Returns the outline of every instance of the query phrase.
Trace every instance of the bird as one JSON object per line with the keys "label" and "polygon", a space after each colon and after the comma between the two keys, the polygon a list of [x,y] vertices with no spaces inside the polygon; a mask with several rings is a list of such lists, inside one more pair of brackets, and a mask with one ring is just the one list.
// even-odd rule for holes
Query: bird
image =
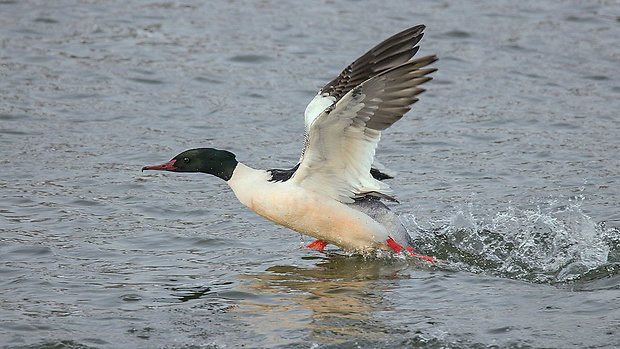
{"label": "bird", "polygon": [[406,254],[434,263],[436,259],[427,255],[416,245],[397,215],[386,205],[385,200],[397,202],[385,180],[392,177],[373,159],[382,132],[404,116],[425,89],[419,86],[433,79],[429,75],[438,69],[428,66],[438,59],[436,54],[413,59],[419,49],[418,45],[424,34],[425,25],[416,25],[391,36],[348,65],[338,76],[321,88],[305,109],[304,146],[298,163],[290,169],[254,169],[240,162],[231,151],[212,148],[195,148],[184,151],[162,165],[146,166],[141,169],[180,172],[201,172],[219,177],[227,183],[241,203],[259,215],[275,223],[316,239],[307,248],[323,251],[329,243],[346,252],[365,254],[381,250]]}

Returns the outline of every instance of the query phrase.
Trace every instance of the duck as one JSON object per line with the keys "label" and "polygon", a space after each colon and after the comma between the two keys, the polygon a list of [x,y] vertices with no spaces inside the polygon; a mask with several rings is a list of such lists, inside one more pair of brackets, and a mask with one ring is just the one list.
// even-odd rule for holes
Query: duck
{"label": "duck", "polygon": [[290,169],[254,169],[237,160],[236,155],[226,150],[211,148],[196,148],[183,151],[164,164],[143,167],[142,171],[153,170],[179,172],[196,172],[209,174],[224,180],[232,190],[239,202],[259,215],[275,223],[315,239],[307,248],[322,251],[329,244],[335,245],[345,252],[367,254],[373,251],[386,251],[408,255],[434,263],[436,259],[427,255],[416,245],[397,215],[385,203],[397,201],[385,180],[393,177],[374,157],[382,132],[401,119],[418,99],[418,95],[426,90],[420,86],[433,79],[430,75],[438,69],[429,66],[438,59],[436,54],[413,59],[419,49],[418,45],[424,34],[425,25],[416,25],[391,36],[348,65],[339,75],[319,90],[304,111],[304,145],[298,163]]}

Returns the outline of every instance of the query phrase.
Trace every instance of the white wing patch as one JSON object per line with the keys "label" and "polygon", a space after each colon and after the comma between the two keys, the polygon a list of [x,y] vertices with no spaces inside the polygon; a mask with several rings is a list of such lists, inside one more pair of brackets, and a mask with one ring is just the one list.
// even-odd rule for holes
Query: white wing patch
{"label": "white wing patch", "polygon": [[335,107],[322,113],[310,126],[308,144],[299,168],[292,179],[297,182],[300,186],[323,194],[341,202],[351,203],[356,194],[373,191],[385,193],[389,187],[385,184],[374,179],[370,174],[370,169],[374,156],[375,149],[380,137],[380,131],[365,129],[365,123],[370,117],[358,114],[366,105],[362,102],[367,95],[360,93],[348,93],[339,101]]}
{"label": "white wing patch", "polygon": [[319,92],[312,100],[307,106],[304,113],[305,119],[305,129],[308,133],[311,124],[324,110],[336,102],[336,98],[332,96]]}
{"label": "white wing patch", "polygon": [[310,105],[316,105],[311,108],[311,112],[325,105],[327,106],[320,114],[312,119],[309,125],[307,142],[300,166],[291,179],[300,186],[345,203],[351,203],[356,198],[372,192],[388,195],[389,186],[373,178],[369,172],[382,131],[401,118],[410,109],[410,105],[418,100],[415,96],[425,90],[417,86],[431,79],[427,75],[437,69],[418,69],[435,61],[437,57],[429,56],[407,62],[367,80],[347,93],[333,105],[328,105],[329,97],[317,95]]}

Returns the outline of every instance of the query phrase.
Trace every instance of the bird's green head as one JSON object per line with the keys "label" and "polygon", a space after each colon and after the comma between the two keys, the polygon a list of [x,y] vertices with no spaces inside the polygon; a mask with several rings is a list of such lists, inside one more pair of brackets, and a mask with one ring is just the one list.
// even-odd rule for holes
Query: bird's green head
{"label": "bird's green head", "polygon": [[209,148],[197,148],[184,151],[176,156],[168,162],[161,165],[143,167],[141,171],[148,170],[161,170],[179,172],[201,172],[211,174],[228,181],[232,176],[233,172],[237,165],[237,161],[234,154],[228,151]]}

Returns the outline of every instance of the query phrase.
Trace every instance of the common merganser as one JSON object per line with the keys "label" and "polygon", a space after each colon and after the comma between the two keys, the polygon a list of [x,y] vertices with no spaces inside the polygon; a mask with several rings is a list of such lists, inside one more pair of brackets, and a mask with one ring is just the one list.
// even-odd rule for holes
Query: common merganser
{"label": "common merganser", "polygon": [[238,162],[235,155],[229,151],[210,148],[188,149],[162,165],[142,167],[142,170],[162,170],[178,172],[202,172],[216,176],[226,181],[242,204],[271,221],[317,239],[307,247],[321,250],[330,243],[350,252],[366,252],[374,250],[405,251],[413,256],[433,262],[435,258],[424,256],[396,215],[381,200],[397,201],[390,195],[389,186],[380,180],[391,177],[372,167],[381,132],[400,119],[418,99],[417,95],[425,91],[420,85],[432,79],[430,75],[436,68],[424,68],[438,59],[433,55],[410,60],[419,50],[418,43],[423,36],[424,24],[403,31],[387,39],[356,60],[320,90],[305,110],[305,136],[304,147],[298,164],[289,170],[257,170]]}

